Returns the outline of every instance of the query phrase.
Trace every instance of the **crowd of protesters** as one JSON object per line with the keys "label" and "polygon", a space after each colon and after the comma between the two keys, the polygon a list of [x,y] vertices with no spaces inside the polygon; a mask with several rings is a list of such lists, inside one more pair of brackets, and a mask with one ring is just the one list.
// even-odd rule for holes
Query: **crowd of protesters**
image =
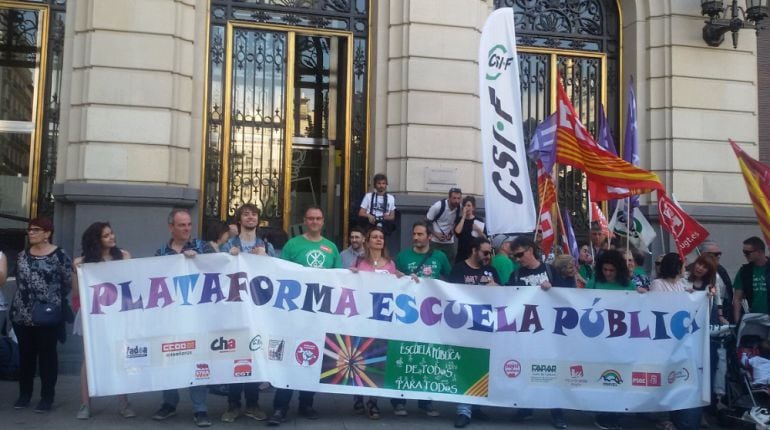
{"label": "crowd of protesters", "polygon": [[[426,211],[425,218],[411,226],[412,245],[392,255],[386,242],[396,227],[396,200],[387,190],[387,176],[375,174],[372,191],[363,197],[355,224],[349,227],[348,247],[339,253],[337,245],[322,235],[325,220],[323,208],[311,206],[304,211],[304,232],[287,241],[285,233],[263,235],[260,231],[259,207],[248,203],[237,209],[233,223],[215,222],[208,225],[205,240],[193,239],[191,214],[183,209],[173,209],[167,219],[170,237],[156,252],[156,256],[182,254],[191,259],[200,254],[224,252],[236,255],[241,252],[276,257],[319,269],[340,268],[408,277],[418,285],[421,278],[439,279],[458,284],[494,286],[532,286],[546,291],[554,287],[635,291],[639,292],[707,291],[712,297],[711,324],[735,324],[744,312],[768,312],[768,266],[764,241],[754,236],[743,242],[743,253],[747,260],[732,280],[719,262],[722,253],[715,241],[701,244],[697,258],[690,265],[674,252],[656,258],[652,273],[645,271],[645,254],[639,250],[615,245],[597,223],[591,226],[589,241],[580,244],[576,260],[567,255],[543,256],[537,234],[489,238],[483,220],[476,215],[476,200],[455,187]],[[82,335],[76,269],[80,264],[129,259],[131,253],[118,247],[112,227],[108,222],[95,222],[82,233],[81,254],[73,262],[64,250],[52,243],[53,225],[49,219],[32,219],[27,226],[28,247],[17,256],[16,273],[17,290],[11,301],[10,319],[19,344],[20,362],[19,394],[14,409],[27,409],[32,401],[34,376],[40,376],[40,399],[33,411],[43,413],[52,409],[58,372],[57,343],[66,337],[64,322],[73,322],[74,334]],[[259,394],[266,384],[248,383],[227,386],[228,406],[220,421],[233,422],[242,415],[277,427],[286,419],[293,390],[277,389],[270,415],[259,407]],[[698,429],[704,422],[700,408],[672,412],[669,419],[656,423],[658,429]],[[196,426],[212,426],[207,407],[208,386],[188,387]],[[162,421],[175,415],[180,396],[177,390],[164,390],[160,407],[151,418]],[[382,417],[378,398],[354,396],[352,409],[373,419]],[[490,419],[480,408],[457,404],[454,427],[467,427],[473,419]],[[81,405],[76,415],[79,420],[91,418],[90,400],[84,362],[81,371]],[[316,420],[320,414],[313,408],[314,392],[299,392],[299,416]],[[623,414],[598,413],[595,418],[598,429],[620,429]],[[136,416],[126,395],[118,396],[118,413],[127,419]],[[568,428],[563,410],[551,409],[549,418],[556,429]],[[440,416],[430,399],[418,400],[418,410],[430,417]],[[393,415],[408,415],[405,399],[390,399]],[[0,253],[0,286],[5,282],[9,257]],[[525,421],[533,418],[533,409],[518,409],[512,420]],[[245,409],[241,404],[242,394],[245,398]]]}

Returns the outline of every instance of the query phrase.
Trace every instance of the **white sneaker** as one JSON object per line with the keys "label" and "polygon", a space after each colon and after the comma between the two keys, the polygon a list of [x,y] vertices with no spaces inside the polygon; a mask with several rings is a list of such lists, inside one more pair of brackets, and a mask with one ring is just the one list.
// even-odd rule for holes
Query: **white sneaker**
{"label": "white sneaker", "polygon": [[759,424],[766,425],[770,424],[770,413],[766,408],[760,407],[754,407],[750,410],[749,414],[751,418],[755,423]]}
{"label": "white sneaker", "polygon": [[90,409],[88,405],[84,404],[83,403],[77,413],[76,418],[80,420],[86,420],[90,418],[91,417],[90,413]]}

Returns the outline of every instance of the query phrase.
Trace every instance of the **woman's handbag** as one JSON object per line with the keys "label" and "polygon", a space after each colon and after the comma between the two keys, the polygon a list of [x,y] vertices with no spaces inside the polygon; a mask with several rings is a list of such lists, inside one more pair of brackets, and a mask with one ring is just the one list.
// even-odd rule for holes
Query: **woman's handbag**
{"label": "woman's handbag", "polygon": [[31,313],[31,318],[34,325],[46,327],[55,326],[62,322],[62,311],[60,306],[45,302],[34,302]]}

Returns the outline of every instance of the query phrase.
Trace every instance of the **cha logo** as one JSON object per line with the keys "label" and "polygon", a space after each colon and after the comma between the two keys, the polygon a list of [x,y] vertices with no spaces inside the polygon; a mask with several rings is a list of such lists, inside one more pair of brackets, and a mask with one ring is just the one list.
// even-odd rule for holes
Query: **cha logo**
{"label": "cha logo", "polygon": [[214,339],[210,344],[210,348],[212,351],[223,352],[233,352],[236,348],[236,339],[226,339],[223,337],[219,337],[218,339]]}
{"label": "cha logo", "polygon": [[304,342],[300,343],[295,351],[295,359],[301,366],[306,367],[312,366],[316,362],[319,357],[319,348],[314,343],[309,341]]}
{"label": "cha logo", "polygon": [[612,369],[608,369],[603,372],[598,379],[602,382],[602,385],[609,386],[613,387],[621,385],[623,382],[621,375],[618,371]]}

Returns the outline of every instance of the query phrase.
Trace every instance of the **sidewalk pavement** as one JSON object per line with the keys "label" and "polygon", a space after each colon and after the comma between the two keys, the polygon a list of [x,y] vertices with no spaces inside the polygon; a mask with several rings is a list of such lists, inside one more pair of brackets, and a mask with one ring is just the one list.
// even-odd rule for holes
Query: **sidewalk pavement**
{"label": "sidewalk pavement", "polygon": [[[18,383],[9,381],[0,381],[0,429],[109,429],[109,430],[142,428],[163,429],[194,429],[189,398],[182,389],[178,415],[162,422],[152,421],[151,416],[161,404],[160,393],[144,393],[128,395],[137,416],[128,420],[118,416],[117,400],[113,397],[97,398],[92,401],[92,418],[88,420],[77,420],[75,416],[79,407],[79,376],[72,374],[59,376],[53,412],[45,414],[34,413],[31,408],[24,410],[15,410],[11,407],[18,394]],[[408,401],[409,416],[405,417],[394,416],[389,402],[385,399],[378,400],[382,415],[380,421],[369,420],[366,416],[353,414],[351,396],[331,394],[316,394],[315,407],[321,415],[320,419],[312,421],[296,416],[296,396],[294,397],[288,419],[280,429],[329,429],[362,430],[385,429],[404,430],[453,429],[454,404],[436,402],[435,406],[443,415],[433,418],[426,416],[417,409],[415,401]],[[484,411],[492,417],[489,422],[474,421],[466,428],[473,430],[512,428],[527,429],[552,429],[547,411],[537,411],[533,420],[517,424],[510,422],[513,409],[484,407]],[[209,415],[214,424],[212,428],[231,430],[259,427],[266,428],[266,424],[242,416],[234,423],[222,423],[220,418],[227,405],[226,397],[208,394]],[[592,413],[566,411],[566,417],[570,429],[594,429]],[[629,415],[624,420],[623,429],[651,429],[655,427],[655,422],[637,415]],[[267,413],[271,411],[273,393],[271,389],[260,394],[260,405]],[[39,399],[39,380],[36,379],[32,407]]]}

